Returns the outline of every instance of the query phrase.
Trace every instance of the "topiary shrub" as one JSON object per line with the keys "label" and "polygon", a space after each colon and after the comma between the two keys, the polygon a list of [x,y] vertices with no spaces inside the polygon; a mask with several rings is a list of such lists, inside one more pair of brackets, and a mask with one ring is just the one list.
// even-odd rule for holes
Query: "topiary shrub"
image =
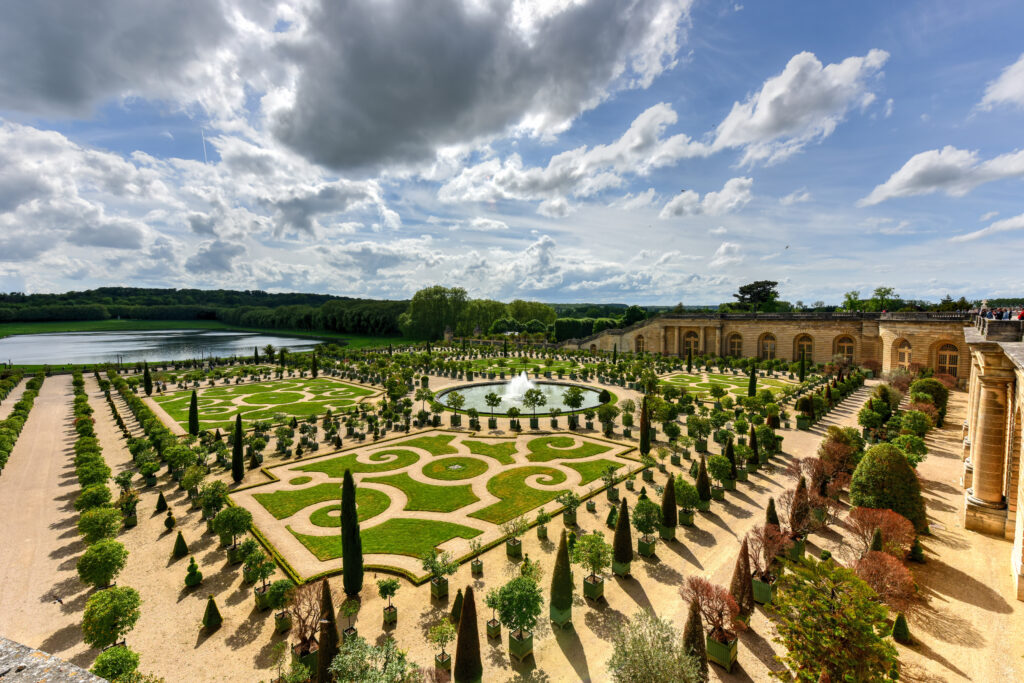
{"label": "topiary shrub", "polygon": [[893,510],[910,520],[919,533],[925,531],[927,526],[924,502],[916,473],[901,450],[890,444],[878,444],[867,451],[854,472],[850,487],[850,501],[852,506]]}
{"label": "topiary shrub", "polygon": [[188,555],[189,551],[188,547],[184,539],[181,531],[179,529],[173,549],[173,558],[181,558]]}
{"label": "topiary shrub", "polygon": [[137,669],[139,662],[139,655],[126,646],[117,646],[103,651],[98,655],[90,672],[109,681],[116,681],[127,680]]}
{"label": "topiary shrub", "polygon": [[223,620],[212,594],[208,597],[208,601],[202,621],[202,625],[206,630],[211,631],[218,629],[221,625]]}
{"label": "topiary shrub", "polygon": [[892,637],[897,642],[905,645],[909,645],[913,642],[910,634],[908,624],[903,612],[899,612],[897,616],[892,629]]}
{"label": "topiary shrub", "polygon": [[202,581],[203,576],[193,556],[190,561],[185,579],[185,585],[190,588],[199,585]]}

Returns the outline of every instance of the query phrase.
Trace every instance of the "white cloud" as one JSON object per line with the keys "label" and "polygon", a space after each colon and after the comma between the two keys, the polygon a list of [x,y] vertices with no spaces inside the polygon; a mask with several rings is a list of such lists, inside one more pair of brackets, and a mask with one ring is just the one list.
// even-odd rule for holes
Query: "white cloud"
{"label": "white cloud", "polygon": [[493,232],[506,231],[510,228],[504,221],[482,217],[476,217],[467,221],[457,221],[450,226],[450,230],[454,231],[459,230],[467,230],[481,232]]}
{"label": "white cloud", "polygon": [[766,80],[760,91],[751,95],[744,103],[736,102],[727,117],[719,124],[714,141],[714,149],[744,148],[743,165],[762,161],[770,163],[779,161],[799,151],[809,143],[830,136],[849,110],[856,107],[864,108],[875,99],[869,81],[880,73],[889,56],[884,50],[872,49],[865,57],[850,57],[839,63],[823,66],[814,54],[805,51],[791,58],[782,73]]}
{"label": "white cloud", "polygon": [[804,203],[809,201],[813,198],[811,194],[805,187],[797,190],[779,199],[779,203],[784,206],[788,206],[799,203]]}
{"label": "white cloud", "polygon": [[635,194],[629,193],[611,203],[610,206],[624,209],[625,210],[632,210],[644,208],[653,204],[657,197],[657,194],[654,188],[648,188],[646,191]]}
{"label": "white cloud", "polygon": [[980,216],[979,221],[984,222],[992,219],[999,215],[1000,211],[990,211]]}
{"label": "white cloud", "polygon": [[1024,150],[1005,154],[986,161],[980,161],[976,151],[961,150],[952,146],[947,146],[939,150],[931,150],[914,155],[884,183],[875,187],[869,195],[858,202],[859,206],[875,205],[892,198],[929,194],[943,190],[948,196],[961,197],[982,184],[1002,179],[1024,176]]}
{"label": "white cloud", "polygon": [[202,274],[213,273],[230,273],[233,267],[233,263],[236,258],[246,253],[245,248],[239,244],[228,243],[220,240],[203,243],[195,254],[185,262],[185,267],[191,271]]}
{"label": "white cloud", "polygon": [[1005,68],[997,79],[988,83],[984,96],[978,106],[982,109],[987,111],[998,105],[1007,104],[1024,108],[1024,53],[1014,64]]}
{"label": "white cloud", "polygon": [[720,236],[725,234],[729,231],[723,226],[718,226],[711,229],[707,232],[711,235]]}
{"label": "white cloud", "polygon": [[740,245],[732,242],[723,242],[715,251],[708,265],[712,268],[722,268],[741,263],[744,259]]}
{"label": "white cloud", "polygon": [[1024,214],[1019,215],[1007,218],[997,221],[982,229],[950,238],[951,242],[966,242],[975,240],[995,234],[1012,231],[1020,230],[1024,230]]}
{"label": "white cloud", "polygon": [[888,118],[892,115],[894,108],[894,102],[893,98],[890,98],[886,101],[883,116],[884,118]]}
{"label": "white cloud", "polygon": [[753,180],[748,177],[737,177],[728,180],[720,191],[708,192],[702,199],[697,191],[687,190],[674,197],[666,203],[659,215],[663,219],[680,216],[704,215],[717,216],[737,211],[748,203],[752,197],[751,191]]}

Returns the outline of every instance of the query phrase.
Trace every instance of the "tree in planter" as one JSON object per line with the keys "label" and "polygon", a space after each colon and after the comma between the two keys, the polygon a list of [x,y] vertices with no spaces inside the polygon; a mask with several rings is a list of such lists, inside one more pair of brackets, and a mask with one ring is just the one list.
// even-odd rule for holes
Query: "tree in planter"
{"label": "tree in planter", "polygon": [[552,520],[552,515],[549,513],[542,507],[538,512],[536,517],[538,533],[538,537],[546,539],[547,537],[547,524]]}
{"label": "tree in planter", "polygon": [[104,539],[110,539],[116,537],[122,525],[122,517],[118,510],[108,507],[99,507],[87,510],[81,514],[77,523],[77,530],[86,544],[92,544]]}
{"label": "tree in planter", "polygon": [[261,594],[265,593],[267,589],[267,579],[275,573],[277,568],[276,563],[265,553],[260,548],[248,554],[244,561],[243,574],[247,581],[254,583],[258,581],[262,584],[257,592]]}
{"label": "tree in planter", "polygon": [[924,503],[918,478],[901,450],[890,444],[878,444],[867,450],[854,472],[850,486],[850,502],[852,506],[893,510],[910,520],[918,532],[923,532],[927,526]]}
{"label": "tree in planter", "polygon": [[445,396],[445,401],[447,405],[453,412],[453,416],[458,414],[458,411],[461,410],[465,403],[466,399],[462,394],[456,391],[452,391]]}
{"label": "tree in planter", "polygon": [[490,413],[493,418],[495,414],[495,410],[500,404],[502,400],[501,396],[494,392],[490,392],[485,395],[484,399],[486,404],[490,409]]}
{"label": "tree in planter", "polygon": [[667,481],[662,498],[662,518],[661,525],[667,529],[675,529],[678,524],[678,518],[677,501],[675,487],[675,478],[670,476]]}
{"label": "tree in planter", "polygon": [[[386,616],[392,612],[397,612],[392,603],[392,599],[399,589],[401,585],[397,578],[386,578],[377,580],[378,594],[381,599],[385,599],[389,602],[384,610]],[[388,623],[388,618],[384,620]]]}
{"label": "tree in planter", "polygon": [[213,524],[215,532],[222,536],[231,537],[231,547],[237,546],[237,537],[247,532],[251,526],[252,520],[252,516],[250,512],[244,508],[235,506],[224,509],[218,513],[214,520]]}
{"label": "tree in planter", "polygon": [[103,539],[89,546],[77,561],[77,571],[81,581],[100,589],[108,587],[124,567],[126,563],[128,552],[121,543],[111,539]]}
{"label": "tree in planter", "polygon": [[212,518],[223,509],[227,502],[228,498],[228,485],[220,480],[215,480],[204,484],[200,489],[198,498],[200,505],[203,511],[204,517]]}
{"label": "tree in planter", "polygon": [[306,583],[294,588],[291,593],[291,599],[288,608],[292,621],[297,633],[298,641],[296,648],[299,655],[304,655],[313,650],[313,646],[316,641],[316,635],[321,617],[321,587],[315,583]]}
{"label": "tree in planter", "polygon": [[523,641],[528,634],[532,635],[532,631],[542,611],[543,599],[540,588],[532,578],[521,576],[517,576],[497,590],[496,605],[499,621],[511,632],[510,636],[516,640]]}
{"label": "tree in planter", "polygon": [[350,471],[346,469],[343,480],[341,503],[341,518],[343,577],[343,586],[345,594],[349,596],[357,596],[362,589],[364,573],[361,540],[357,511],[355,483]]}
{"label": "tree in planter", "polygon": [[682,519],[677,520],[687,526],[692,525],[694,511],[698,508],[700,501],[700,497],[696,487],[684,479],[681,475],[677,475],[674,479],[673,486],[676,502],[683,515]]}
{"label": "tree in planter", "polygon": [[[574,412],[580,409],[585,399],[585,397],[581,388],[576,386],[570,386],[563,395],[562,401],[569,411]],[[578,417],[570,418],[571,419],[578,419]]]}
{"label": "tree in planter", "polygon": [[662,522],[661,507],[646,497],[641,496],[635,505],[632,516],[632,524],[642,535],[640,541],[644,544],[652,544],[654,541],[652,534]]}
{"label": "tree in planter", "polygon": [[566,534],[565,530],[562,530],[550,587],[550,604],[551,618],[562,627],[571,619],[572,595],[573,591],[572,576]]}
{"label": "tree in planter", "polygon": [[575,517],[577,509],[582,502],[580,498],[575,492],[570,490],[561,494],[556,498],[556,502],[565,507],[563,515],[572,520],[572,523],[575,523]]}
{"label": "tree in planter", "polygon": [[650,410],[648,402],[648,398],[645,394],[642,399],[640,411],[640,442],[639,451],[641,456],[648,455],[651,449],[650,428]]}
{"label": "tree in planter", "polygon": [[448,644],[455,640],[457,634],[455,628],[448,619],[445,619],[430,628],[428,638],[430,642],[441,650],[440,654],[434,657],[440,668],[449,669],[450,656],[444,651]]}
{"label": "tree in planter", "polygon": [[127,587],[114,587],[95,593],[88,598],[83,615],[82,628],[84,641],[93,648],[102,649],[112,646],[132,629],[140,616],[140,598],[137,590]]}
{"label": "tree in planter", "polygon": [[614,423],[620,414],[620,410],[616,405],[609,403],[603,403],[597,410],[597,417],[602,424],[603,432],[606,437],[611,436],[614,429]]}
{"label": "tree in planter", "polygon": [[879,635],[886,631],[887,609],[877,602],[874,591],[851,571],[834,562],[806,558],[791,565],[791,570],[776,582],[777,592],[769,613],[776,625],[778,636],[776,640],[788,650],[780,659],[802,681],[812,683],[824,675],[833,680],[887,680],[898,662],[896,650]]}
{"label": "tree in planter", "polygon": [[698,493],[699,499],[703,503],[707,503],[711,501],[712,497],[710,479],[708,475],[706,460],[703,454],[699,463],[698,473],[696,479],[696,488]]}
{"label": "tree in planter", "polygon": [[423,570],[430,574],[432,583],[439,584],[443,581],[445,586],[445,595],[447,592],[446,585],[447,581],[446,577],[454,574],[458,568],[458,563],[454,561],[450,553],[446,551],[440,553],[435,547],[421,558]]}
{"label": "tree in planter", "polygon": [[712,455],[707,462],[707,469],[710,475],[720,486],[724,485],[724,482],[730,478],[732,466],[728,459],[722,455]]}
{"label": "tree in planter", "polygon": [[[603,578],[597,575],[610,566],[613,556],[613,548],[604,538],[602,533],[596,530],[592,533],[580,535],[575,544],[572,553],[572,562],[578,564],[590,571],[584,582],[595,586],[603,584]],[[596,597],[600,597],[604,590],[597,593]]]}
{"label": "tree in planter", "polygon": [[235,484],[240,483],[244,477],[244,464],[243,453],[244,431],[242,425],[241,413],[239,413],[236,418],[233,434],[232,449],[232,478]]}
{"label": "tree in planter", "polygon": [[686,651],[685,643],[670,622],[642,609],[629,618],[618,630],[613,641],[613,653],[607,664],[611,680],[617,683],[659,683],[663,681],[672,681],[676,683],[700,683],[705,679],[701,677],[699,667],[695,657]]}
{"label": "tree in planter", "polygon": [[617,517],[613,541],[613,565],[617,574],[621,575],[628,574],[633,557],[632,536],[630,528],[631,525],[629,511],[626,500],[622,499]]}
{"label": "tree in planter", "polygon": [[188,433],[194,436],[198,436],[200,429],[197,394],[194,389],[191,394],[188,418]]}
{"label": "tree in planter", "polygon": [[478,627],[473,586],[471,585],[466,588],[462,617],[459,622],[457,635],[453,679],[454,683],[476,683],[482,679],[482,664],[480,652]]}
{"label": "tree in planter", "polygon": [[702,577],[690,575],[687,579],[681,592],[683,599],[696,604],[706,628],[709,637],[719,643],[727,643],[736,638],[734,629],[739,627],[736,619],[739,613],[739,608],[732,596],[724,587],[714,584]]}
{"label": "tree in planter", "polygon": [[320,601],[319,642],[319,653],[317,661],[317,681],[330,681],[328,670],[333,660],[338,653],[340,639],[337,626],[333,600],[329,584],[326,578],[320,582]]}
{"label": "tree in planter", "polygon": [[782,533],[778,525],[765,524],[755,527],[747,533],[744,540],[748,545],[748,558],[752,566],[752,577],[766,584],[773,584],[777,577],[777,558],[792,545],[792,541]]}
{"label": "tree in planter", "polygon": [[730,584],[730,593],[737,604],[739,609],[739,618],[747,622],[754,610],[754,603],[752,579],[752,575],[749,558],[748,541],[744,536],[739,552]]}
{"label": "tree in planter", "polygon": [[520,411],[517,407],[513,406],[506,411],[506,413],[510,419],[511,423],[514,427],[518,426],[518,419],[520,415]]}

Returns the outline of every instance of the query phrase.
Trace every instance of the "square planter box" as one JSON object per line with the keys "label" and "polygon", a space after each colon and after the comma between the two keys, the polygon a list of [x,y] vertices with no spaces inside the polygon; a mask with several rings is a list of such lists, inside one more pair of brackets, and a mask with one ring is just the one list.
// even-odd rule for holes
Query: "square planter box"
{"label": "square planter box", "polygon": [[697,510],[704,512],[710,511],[711,504],[711,500],[699,500],[697,506]]}
{"label": "square planter box", "polygon": [[445,599],[448,595],[448,578],[435,579],[431,579],[430,588],[432,597],[438,599]]}
{"label": "square planter box", "polygon": [[811,419],[803,415],[798,415],[796,421],[797,429],[802,430],[809,430],[811,426]]}
{"label": "square planter box", "polygon": [[398,612],[397,607],[391,606],[383,608],[383,620],[384,624],[392,624],[397,623]]}
{"label": "square planter box", "polygon": [[630,491],[634,491],[634,487],[635,487],[634,481],[628,479],[625,483],[626,489]]}
{"label": "square planter box", "polygon": [[471,563],[471,572],[473,576],[482,576],[483,572],[483,562],[478,559],[474,559]]}
{"label": "square planter box", "polygon": [[592,500],[588,500],[586,503],[586,507],[588,511],[592,513],[596,512],[596,502]]}
{"label": "square planter box", "polygon": [[773,601],[775,590],[774,584],[765,582],[753,577],[752,581],[753,589],[753,600],[759,604],[767,604]]}
{"label": "square planter box", "polygon": [[713,486],[711,491],[713,500],[722,501],[725,499],[725,489],[720,486]]}
{"label": "square planter box", "polygon": [[594,600],[598,600],[602,598],[604,593],[604,579],[596,576],[594,577],[586,577],[583,582],[583,589],[584,597]]}
{"label": "square planter box", "polygon": [[693,510],[680,510],[678,514],[679,518],[679,523],[684,526],[693,526],[694,522],[694,514],[695,514]]}
{"label": "square planter box", "polygon": [[623,577],[630,575],[631,562],[625,562],[621,563],[613,560],[612,567],[613,572],[616,576]]}
{"label": "square planter box", "polygon": [[644,469],[642,472],[642,479],[646,482],[653,483],[654,479],[654,472],[649,469]]}
{"label": "square planter box", "polygon": [[537,525],[537,533],[538,539],[543,540],[548,540],[548,531],[546,525]]}
{"label": "square planter box", "polygon": [[495,418],[488,418],[488,428],[492,430],[498,429],[497,428],[497,419]]}
{"label": "square planter box", "polygon": [[617,488],[611,487],[606,490],[606,496],[608,501],[613,502],[618,502],[619,498],[619,493]]}
{"label": "square planter box", "polygon": [[293,662],[298,662],[305,666],[311,671],[316,671],[318,666],[319,654],[318,650],[318,643],[314,637],[313,644],[317,648],[306,654],[298,654],[298,645],[292,647],[292,658]]}
{"label": "square planter box", "polygon": [[645,540],[643,536],[638,540],[638,553],[643,556],[648,557],[653,557],[655,554],[657,541],[653,537],[649,540]]}
{"label": "square planter box", "polygon": [[571,623],[571,615],[572,611],[571,606],[564,609],[558,609],[553,606],[549,606],[549,612],[550,620],[560,628],[564,628]]}
{"label": "square planter box", "polygon": [[726,479],[721,482],[721,489],[728,491],[732,491],[736,490],[736,480]]}
{"label": "square planter box", "polygon": [[564,524],[567,526],[572,526],[576,525],[576,511],[567,509],[562,512]]}
{"label": "square planter box", "polygon": [[533,633],[525,631],[520,633],[518,637],[515,633],[509,633],[509,655],[521,661],[532,655],[533,649]]}
{"label": "square planter box", "polygon": [[708,636],[706,640],[706,649],[708,660],[713,662],[724,668],[727,672],[731,672],[731,670],[736,661],[738,652],[738,639],[734,638],[729,643],[720,643]]}
{"label": "square planter box", "polygon": [[[748,474],[746,469],[742,468],[737,468],[737,477],[735,481],[741,481],[746,482],[748,479]],[[735,484],[732,488],[735,489]]]}
{"label": "square planter box", "polygon": [[500,638],[501,630],[501,626],[500,622],[495,619],[489,619],[486,624],[486,632],[488,638]]}
{"label": "square planter box", "polygon": [[676,527],[670,527],[663,525],[659,525],[659,534],[661,539],[666,541],[675,540],[676,536]]}
{"label": "square planter box", "polygon": [[670,461],[673,466],[681,466],[681,457],[675,453],[670,456]]}
{"label": "square planter box", "polygon": [[275,631],[278,633],[283,633],[289,631],[292,625],[292,622],[290,614],[286,612],[277,612],[275,615]]}
{"label": "square planter box", "polygon": [[435,664],[436,668],[441,670],[450,671],[451,667],[451,656],[448,653],[435,655]]}
{"label": "square planter box", "polygon": [[241,549],[241,545],[236,545],[228,547],[227,552],[229,563],[234,564],[240,564],[244,560]]}
{"label": "square planter box", "polygon": [[258,610],[265,610],[270,608],[269,599],[269,594],[266,590],[262,590],[258,587],[254,589],[255,604]]}
{"label": "square planter box", "polygon": [[753,473],[758,471],[760,465],[759,462],[747,462],[745,466],[746,473]]}
{"label": "square planter box", "polygon": [[509,558],[518,559],[522,557],[522,543],[517,539],[510,539],[506,541],[506,554]]}

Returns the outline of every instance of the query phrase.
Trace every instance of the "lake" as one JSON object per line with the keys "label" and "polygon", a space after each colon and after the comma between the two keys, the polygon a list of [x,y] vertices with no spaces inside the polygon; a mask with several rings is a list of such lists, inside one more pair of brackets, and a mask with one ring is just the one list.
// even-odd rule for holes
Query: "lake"
{"label": "lake", "polygon": [[172,329],[168,330],[78,332],[17,335],[0,339],[0,362],[35,365],[91,364],[111,362],[162,361],[186,360],[207,357],[251,356],[255,346],[261,349],[269,343],[276,348],[286,347],[291,351],[308,351],[318,344],[321,340],[240,331]]}

